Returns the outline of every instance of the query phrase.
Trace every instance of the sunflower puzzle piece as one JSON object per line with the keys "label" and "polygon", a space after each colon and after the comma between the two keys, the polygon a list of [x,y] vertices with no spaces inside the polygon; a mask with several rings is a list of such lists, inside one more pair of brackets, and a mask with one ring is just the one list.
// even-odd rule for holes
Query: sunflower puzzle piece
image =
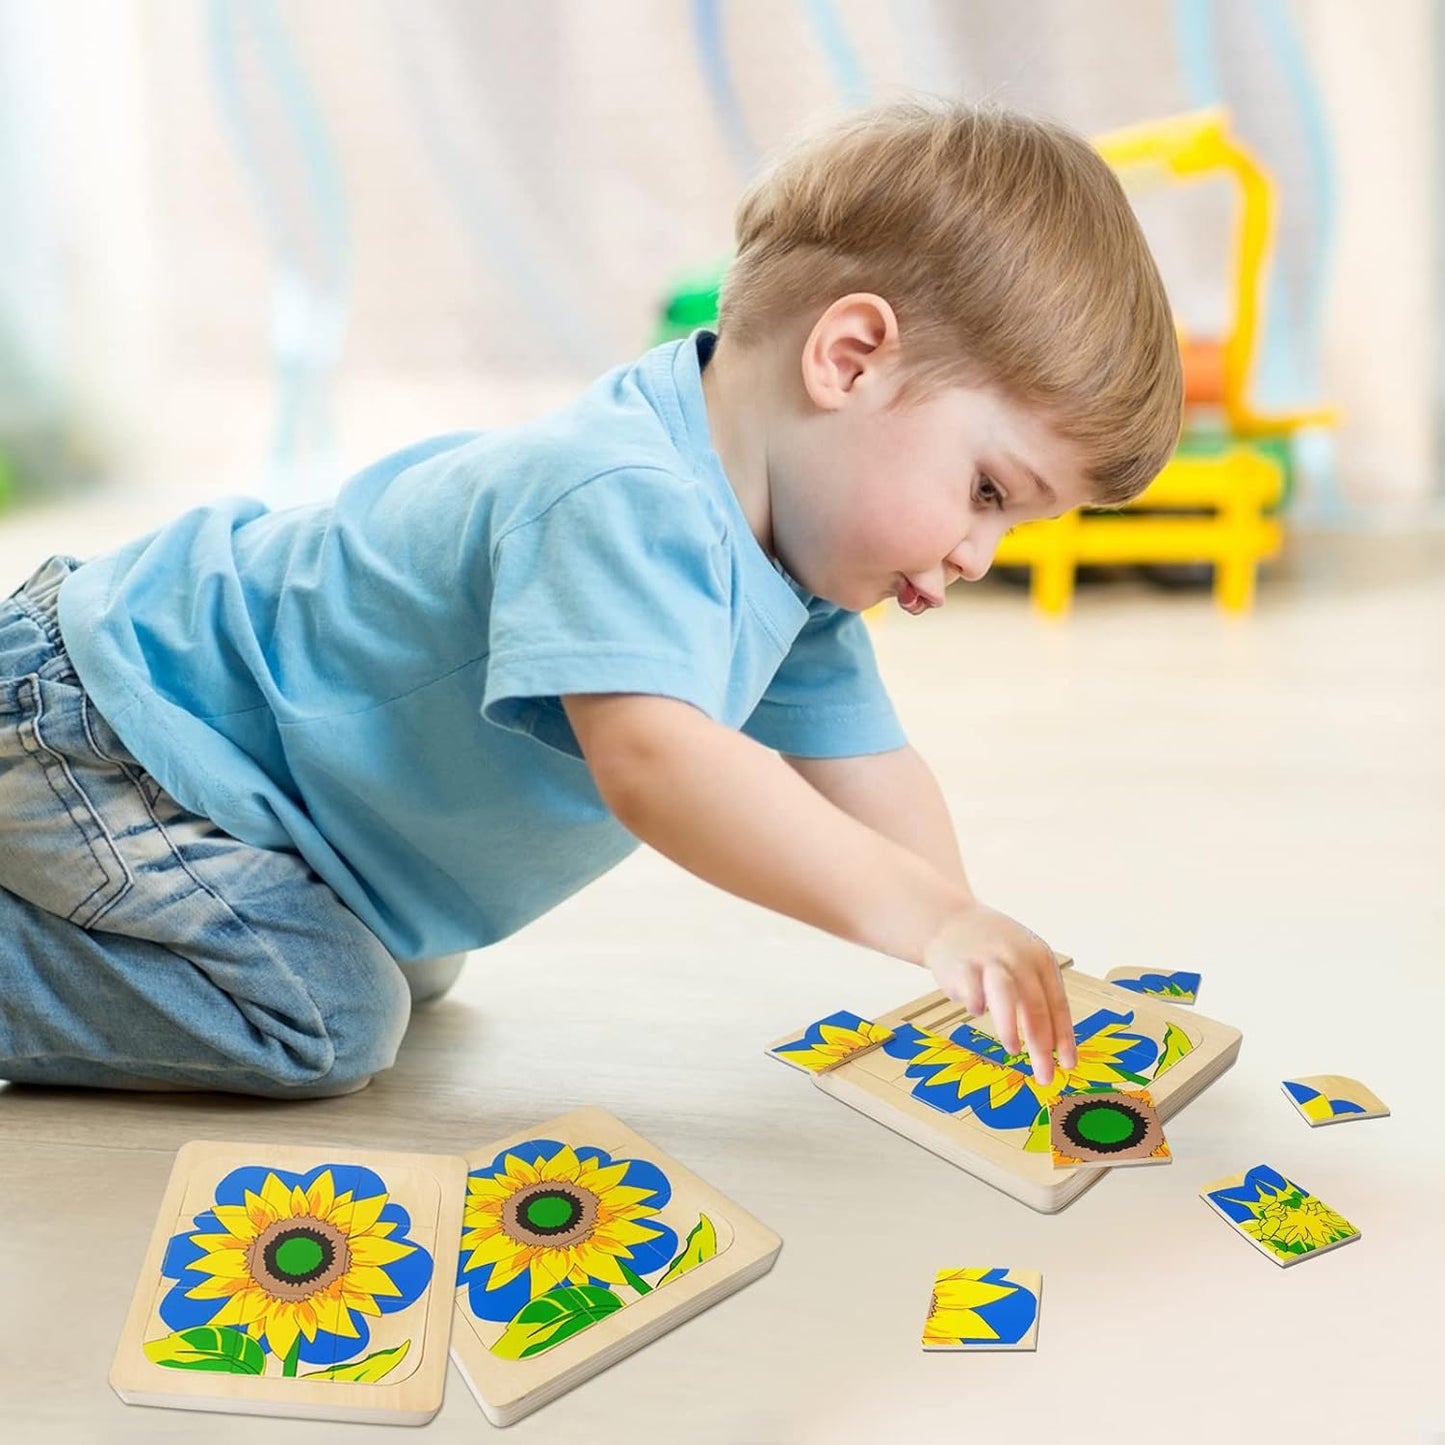
{"label": "sunflower puzzle piece", "polygon": [[425,1424],[442,1404],[452,1310],[450,1263],[464,1204],[466,1165],[460,1157],[195,1140],[178,1151],[110,1373],[111,1386],[125,1403],[226,1412],[396,1424]]}
{"label": "sunflower puzzle piece", "polygon": [[790,1066],[812,1073],[825,1072],[891,1039],[893,1032],[844,1009],[812,1023],[800,1034],[791,1034],[767,1047],[769,1055]]}
{"label": "sunflower puzzle piece", "polygon": [[489,1421],[509,1425],[767,1272],[780,1250],[781,1240],[753,1217],[603,1109],[585,1108],[500,1140],[469,1155],[456,1281],[452,1358]]}
{"label": "sunflower puzzle piece", "polygon": [[1035,1270],[996,1268],[939,1269],[935,1278],[922,1335],[922,1346],[925,1351],[995,1351],[1036,1349],[1041,1295],[1041,1274]]}
{"label": "sunflower puzzle piece", "polygon": [[1105,974],[1105,981],[1132,992],[1163,999],[1175,1004],[1191,1005],[1196,1004],[1202,976],[1197,972],[1182,971],[1162,972],[1136,968],[1116,968]]}
{"label": "sunflower puzzle piece", "polygon": [[1361,1231],[1317,1197],[1268,1165],[1259,1165],[1247,1171],[1222,1178],[1205,1186],[1200,1195],[1203,1200],[1258,1250],[1283,1268],[1360,1239]]}
{"label": "sunflower puzzle piece", "polygon": [[1061,1096],[1048,1106],[1052,1164],[1057,1168],[1092,1168],[1171,1163],[1172,1157],[1159,1117],[1148,1090],[1128,1091],[1084,1092]]}
{"label": "sunflower puzzle piece", "polygon": [[1298,1111],[1312,1127],[1354,1120],[1389,1117],[1390,1111],[1380,1098],[1358,1081],[1346,1076],[1320,1075],[1282,1081],[1282,1088]]}

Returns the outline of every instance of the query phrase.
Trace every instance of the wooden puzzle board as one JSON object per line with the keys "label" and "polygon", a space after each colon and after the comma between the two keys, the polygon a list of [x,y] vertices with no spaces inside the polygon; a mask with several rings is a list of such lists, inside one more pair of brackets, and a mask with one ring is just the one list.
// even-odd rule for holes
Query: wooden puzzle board
{"label": "wooden puzzle board", "polygon": [[[309,1418],[420,1425],[432,1417],[442,1403],[451,1317],[455,1242],[460,1228],[466,1166],[461,1158],[337,1147],[194,1141],[179,1149],[112,1366],[111,1387],[129,1404]],[[280,1296],[250,1289],[260,1339],[227,1324],[212,1328],[198,1317],[209,1309],[222,1320],[226,1298],[196,1300],[188,1296],[214,1269],[253,1280],[264,1267],[265,1224],[273,1235],[273,1252],[285,1247],[290,1217],[299,1224],[288,1232],[332,1241],[338,1275],[350,1287],[354,1310],[329,1317],[342,1333],[310,1325],[326,1356],[302,1335],[309,1356],[289,1361],[294,1376],[270,1346],[293,1332],[294,1306],[306,1299],[308,1285],[274,1285]],[[193,1330],[209,1331],[204,1367],[180,1368],[158,1363],[151,1352],[179,1357],[180,1345],[162,1346]],[[314,1174],[312,1199],[323,1220],[299,1211],[283,1219],[282,1194]],[[407,1262],[404,1288],[375,1262],[400,1253]],[[207,1267],[181,1272],[174,1261],[191,1255]],[[292,1246],[322,1258],[322,1247],[303,1240]],[[353,1376],[323,1377],[326,1369],[348,1369]]]}
{"label": "wooden puzzle board", "polygon": [[[481,1407],[494,1424],[509,1425],[765,1273],[780,1252],[781,1240],[749,1214],[604,1110],[587,1107],[513,1135],[468,1155],[470,1205],[462,1221],[462,1283],[456,1290],[451,1355]],[[560,1247],[531,1250],[538,1263],[513,1276],[511,1296],[490,1300],[489,1273],[466,1283],[471,1240],[510,1271],[522,1261],[511,1249],[527,1233],[524,1212],[539,1199],[537,1222],[542,1229],[565,1230],[571,1222],[557,1196],[569,1188],[572,1195],[583,1200],[590,1218],[555,1239],[614,1248],[621,1237],[633,1240],[633,1254],[617,1254],[622,1263],[638,1266],[645,1294],[627,1284],[592,1284],[591,1302],[608,1307],[570,1334],[559,1313],[556,1326],[545,1320],[535,1339],[545,1348],[525,1358],[507,1358],[494,1351],[507,1335],[518,1339],[517,1314],[508,1322],[513,1302],[530,1311],[559,1284],[553,1275],[575,1261],[585,1278],[612,1266],[595,1253],[564,1254]],[[716,1244],[706,1257],[667,1280],[669,1257],[679,1258],[698,1237],[704,1215]],[[602,1236],[619,1203],[642,1210],[632,1220],[654,1236],[639,1242],[634,1229],[606,1244]],[[474,1201],[484,1196],[502,1203],[509,1239],[492,1227]],[[566,1307],[584,1315],[589,1297],[580,1292],[564,1296]],[[557,1343],[543,1340],[555,1328]],[[657,1185],[665,1178],[666,1202]],[[475,1300],[490,1318],[474,1311]]]}
{"label": "wooden puzzle board", "polygon": [[[938,1079],[950,1063],[947,1051],[934,1054],[939,1066],[923,1068],[905,1057],[914,1029],[943,1039],[969,1028],[986,1037],[998,1057],[1003,1056],[987,1013],[975,1016],[940,992],[933,992],[873,1020],[896,1033],[894,1040],[813,1077],[814,1085],[1040,1212],[1056,1213],[1093,1184],[1107,1169],[1054,1168],[1048,1149],[1046,1121],[1040,1149],[1036,1125],[991,1127],[974,1108],[946,1113],[915,1095],[927,1073]],[[1080,1043],[1081,1063],[1092,1058],[1094,1076],[1103,1080],[1111,1072],[1102,1063],[1113,1056],[1135,1065],[1136,1078],[1118,1080],[1120,1089],[1147,1086],[1161,1119],[1168,1119],[1229,1067],[1237,1055],[1242,1035],[1235,1029],[1188,1010],[1124,990],[1070,968],[1062,974],[1074,1023],[1094,1019],[1099,1026]],[[984,1113],[997,1103],[994,1119],[1016,1119],[1025,1115],[1032,1080],[997,1064],[968,1076],[970,1083],[993,1082]],[[1158,1073],[1171,1028],[1190,1043],[1189,1051]],[[978,1056],[958,1050],[956,1075]],[[940,1084],[938,1097],[948,1099],[948,1088]]]}

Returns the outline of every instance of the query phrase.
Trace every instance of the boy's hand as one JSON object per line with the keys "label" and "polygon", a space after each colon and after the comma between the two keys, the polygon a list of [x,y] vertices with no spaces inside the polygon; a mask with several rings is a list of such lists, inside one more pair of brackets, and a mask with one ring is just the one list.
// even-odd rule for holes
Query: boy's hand
{"label": "boy's hand", "polygon": [[1053,1079],[1055,1048],[1061,1068],[1072,1069],[1077,1062],[1072,1020],[1057,961],[1047,943],[1015,920],[979,903],[951,915],[925,949],[924,960],[943,991],[976,1014],[988,1011],[1001,1042],[1010,1053],[1020,1053],[1021,1042],[1026,1045],[1036,1081],[1045,1086]]}

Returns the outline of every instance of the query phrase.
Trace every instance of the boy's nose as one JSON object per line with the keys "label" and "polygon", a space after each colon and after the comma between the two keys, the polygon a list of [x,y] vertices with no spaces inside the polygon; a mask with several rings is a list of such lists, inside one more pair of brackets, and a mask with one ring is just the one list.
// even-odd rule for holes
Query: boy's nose
{"label": "boy's nose", "polygon": [[947,557],[946,562],[963,580],[971,582],[980,580],[986,575],[992,564],[996,543],[992,538],[975,537],[966,539]]}

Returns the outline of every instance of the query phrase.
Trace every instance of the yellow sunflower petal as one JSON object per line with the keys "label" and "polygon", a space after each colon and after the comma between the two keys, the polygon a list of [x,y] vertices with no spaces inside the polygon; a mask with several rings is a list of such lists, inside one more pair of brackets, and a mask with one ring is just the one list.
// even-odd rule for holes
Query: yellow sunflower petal
{"label": "yellow sunflower petal", "polygon": [[340,1295],[333,1297],[324,1293],[313,1297],[318,1323],[321,1329],[341,1337],[352,1338],[359,1338],[359,1333],[354,1324],[344,1300]]}
{"label": "yellow sunflower petal", "polygon": [[610,1283],[620,1285],[627,1282],[619,1266],[617,1255],[609,1251],[593,1248],[589,1245],[578,1250],[577,1266],[585,1275],[602,1279]]}
{"label": "yellow sunflower petal", "polygon": [[200,1273],[232,1279],[251,1277],[246,1251],[232,1247],[214,1250],[195,1261],[189,1268]]}
{"label": "yellow sunflower petal", "polygon": [[351,1260],[360,1265],[385,1265],[407,1257],[415,1251],[416,1245],[370,1235],[350,1238]]}
{"label": "yellow sunflower petal", "polygon": [[307,1215],[309,1211],[309,1203],[306,1192],[297,1184],[291,1187],[290,1198],[290,1213],[292,1217],[299,1217]]}
{"label": "yellow sunflower petal", "polygon": [[549,1249],[537,1250],[531,1262],[532,1292],[534,1297],[556,1286],[566,1284],[575,1269],[569,1251]]}
{"label": "yellow sunflower petal", "polygon": [[262,1290],[254,1288],[244,1288],[231,1296],[216,1315],[211,1318],[209,1324],[216,1327],[230,1324],[244,1326],[249,1326],[264,1316],[272,1300]]}
{"label": "yellow sunflower petal", "polygon": [[261,1196],[248,1189],[243,1191],[244,1206],[258,1234],[280,1217],[268,1201]]}
{"label": "yellow sunflower petal", "polygon": [[341,1298],[348,1309],[364,1314],[379,1317],[381,1313],[381,1307],[369,1293],[361,1292],[343,1291]]}
{"label": "yellow sunflower petal", "polygon": [[533,1256],[540,1252],[531,1248],[524,1247],[516,1250],[516,1252],[493,1263],[493,1268],[488,1278],[486,1287],[488,1291],[501,1288],[529,1269]]}
{"label": "yellow sunflower petal", "polygon": [[268,1173],[261,1191],[261,1199],[269,1210],[273,1220],[292,1217],[292,1192],[279,1178],[275,1173]]}
{"label": "yellow sunflower petal", "polygon": [[474,1207],[485,1202],[499,1204],[516,1192],[519,1186],[515,1180],[504,1177],[468,1178],[468,1207]]}
{"label": "yellow sunflower petal", "polygon": [[316,1179],[307,1191],[308,1212],[317,1219],[327,1220],[336,1201],[333,1174],[328,1168]]}
{"label": "yellow sunflower petal", "polygon": [[212,1206],[212,1212],[220,1224],[236,1239],[244,1243],[248,1243],[255,1239],[261,1231],[246,1206],[217,1204]]}
{"label": "yellow sunflower petal", "polygon": [[580,1173],[577,1181],[596,1193],[601,1194],[611,1190],[620,1183],[626,1175],[630,1162],[625,1160],[606,1167],[599,1167],[595,1161],[588,1161],[582,1164]]}
{"label": "yellow sunflower petal", "polygon": [[277,1302],[274,1308],[269,1312],[264,1325],[264,1332],[267,1344],[277,1357],[284,1360],[301,1332],[296,1310],[284,1302]]}
{"label": "yellow sunflower petal", "polygon": [[299,1326],[308,1343],[314,1342],[318,1326],[317,1312],[309,1299],[300,1301],[296,1304],[296,1315]]}
{"label": "yellow sunflower petal", "polygon": [[383,1192],[368,1198],[354,1201],[349,1222],[346,1226],[342,1226],[347,1234],[352,1237],[365,1234],[376,1225],[382,1212],[389,1202],[389,1194]]}
{"label": "yellow sunflower petal", "polygon": [[516,1253],[525,1251],[528,1247],[520,1244],[499,1230],[497,1233],[481,1236],[472,1247],[472,1260],[468,1263],[469,1268],[497,1262]]}
{"label": "yellow sunflower petal", "polygon": [[623,1219],[615,1219],[600,1227],[591,1235],[595,1243],[619,1246],[614,1252],[625,1252],[623,1247],[647,1242],[660,1236],[662,1229]]}
{"label": "yellow sunflower petal", "polygon": [[217,1299],[226,1298],[241,1290],[248,1288],[252,1283],[249,1277],[241,1278],[209,1277],[186,1292],[186,1297],[193,1299]]}
{"label": "yellow sunflower petal", "polygon": [[549,1181],[576,1182],[583,1166],[570,1146],[565,1144],[562,1149],[542,1166],[541,1177]]}
{"label": "yellow sunflower petal", "polygon": [[620,1210],[654,1198],[656,1191],[650,1188],[634,1186],[617,1185],[606,1191],[606,1197],[600,1202],[609,1209]]}
{"label": "yellow sunflower petal", "polygon": [[374,1297],[399,1297],[404,1293],[382,1269],[369,1265],[360,1265],[348,1270],[344,1280],[344,1288],[349,1291],[365,1290]]}
{"label": "yellow sunflower petal", "polygon": [[[503,1173],[524,1184],[540,1183],[541,1176],[535,1166],[529,1164],[519,1156],[508,1153],[503,1160]],[[542,1163],[539,1157],[538,1164]]]}

